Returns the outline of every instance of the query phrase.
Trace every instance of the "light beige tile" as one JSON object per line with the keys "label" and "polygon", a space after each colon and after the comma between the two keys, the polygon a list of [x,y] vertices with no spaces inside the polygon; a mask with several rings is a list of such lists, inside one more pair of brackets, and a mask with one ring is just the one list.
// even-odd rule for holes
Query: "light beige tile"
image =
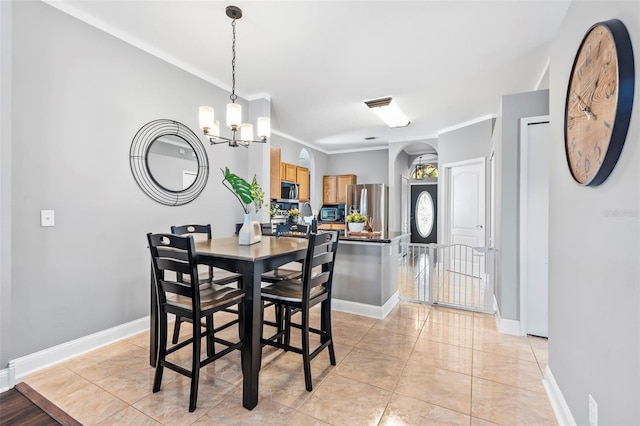
{"label": "light beige tile", "polygon": [[377,425],[391,396],[391,392],[332,373],[314,392],[311,396],[302,406],[299,411],[330,424],[339,425],[345,424],[372,425]]}
{"label": "light beige tile", "polygon": [[548,364],[548,339],[538,337],[528,336],[528,340],[533,351],[541,372],[544,373],[545,368]]}
{"label": "light beige tile", "polygon": [[416,399],[397,394],[394,394],[391,399],[380,422],[380,426],[393,425],[469,425],[470,421],[470,416]]}
{"label": "light beige tile", "polygon": [[[124,369],[121,371],[99,380],[94,383],[113,395],[126,402],[132,404],[152,393],[155,369],[147,365],[139,368],[132,367]],[[171,375],[162,382],[165,384],[172,379]]]}
{"label": "light beige tile", "polygon": [[385,319],[396,318],[408,318],[425,322],[431,310],[431,306],[430,305],[415,303],[401,301],[395,306]]}
{"label": "light beige tile", "polygon": [[364,327],[356,325],[350,325],[346,323],[336,322],[332,328],[332,333],[334,341],[338,343],[343,343],[349,345],[354,346],[361,341],[364,336],[370,331],[371,327]]}
{"label": "light beige tile", "polygon": [[[236,390],[236,387],[228,383],[205,374],[200,374],[199,387],[196,411],[189,413],[190,379],[180,375],[174,380],[168,383],[163,382],[159,392],[151,394],[132,405],[135,408],[150,417],[163,424],[182,425],[189,425],[201,417]],[[165,369],[164,375],[178,374]]]}
{"label": "light beige tile", "polygon": [[296,412],[296,414],[288,421],[287,425],[296,426],[325,426],[329,424],[317,419],[312,417],[304,413],[300,412]]}
{"label": "light beige tile", "polygon": [[496,424],[497,423],[493,423],[486,420],[475,417],[471,417],[471,426],[495,426]]}
{"label": "light beige tile", "polygon": [[526,337],[522,336],[514,336],[506,334],[475,330],[474,334],[473,349],[508,356],[515,357],[530,361],[536,361],[533,351]]}
{"label": "light beige tile", "polygon": [[386,354],[355,348],[336,369],[337,374],[365,383],[389,390],[393,390],[404,367],[404,360],[391,354]]}
{"label": "light beige tile", "polygon": [[128,407],[127,403],[117,398],[94,384],[91,384],[71,393],[55,402],[58,407],[84,425],[95,425]]}
{"label": "light beige tile", "polygon": [[457,327],[444,323],[437,323],[429,322],[424,327],[419,337],[426,339],[442,343],[470,348],[473,348],[473,330],[461,327]]}
{"label": "light beige tile", "polygon": [[129,405],[128,407],[123,410],[116,413],[98,424],[101,426],[116,426],[125,425],[148,426],[157,426],[162,425]]}
{"label": "light beige tile", "polygon": [[145,331],[124,339],[127,342],[140,347],[148,351],[150,346],[150,340],[149,331]]}
{"label": "light beige tile", "polygon": [[432,307],[431,311],[427,319],[427,323],[431,322],[445,324],[452,326],[473,329],[474,323],[474,317],[472,312],[439,307]]}
{"label": "light beige tile", "polygon": [[91,385],[90,382],[67,368],[61,364],[42,370],[28,377],[26,381],[30,386],[52,402],[57,404],[59,400],[78,390]]}
{"label": "light beige tile", "polygon": [[417,362],[449,370],[465,374],[471,375],[473,353],[472,349],[433,341],[426,339],[418,339],[411,356],[411,360]]}
{"label": "light beige tile", "polygon": [[[377,319],[364,316],[347,313],[339,311],[332,310],[332,320],[333,324],[344,324],[348,326],[353,325],[366,328],[370,328],[378,322]],[[318,319],[319,317],[319,311],[318,313]]]}
{"label": "light beige tile", "polygon": [[242,392],[238,390],[211,409],[203,416],[193,423],[194,426],[221,425],[281,425],[285,424],[296,414],[295,410],[268,398],[259,398],[258,404],[254,409],[250,410],[245,409],[242,405]]}
{"label": "light beige tile", "polygon": [[397,334],[388,332],[381,330],[372,329],[354,346],[366,350],[379,352],[392,355],[404,359],[408,359],[416,343],[417,338],[409,335]]}
{"label": "light beige tile", "polygon": [[495,315],[476,313],[474,313],[474,330],[479,330],[479,329],[488,331],[493,332],[497,332],[497,325]]}
{"label": "light beige tile", "polygon": [[63,365],[88,380],[94,382],[115,374],[133,364],[149,365],[149,352],[145,349],[125,341],[120,341],[67,361]]}
{"label": "light beige tile", "polygon": [[542,375],[536,362],[529,361],[497,354],[479,351],[474,351],[473,356],[473,376],[541,393],[546,395],[542,382]]}
{"label": "light beige tile", "polygon": [[472,395],[472,416],[487,420],[499,424],[520,424],[553,425],[558,424],[547,398],[539,393],[479,378],[474,377]]}
{"label": "light beige tile", "polygon": [[401,317],[391,317],[377,322],[373,327],[373,329],[378,330],[417,337],[420,333],[424,324],[424,321]]}
{"label": "light beige tile", "polygon": [[470,414],[471,400],[471,376],[439,368],[410,359],[405,368],[399,380],[395,392],[400,394],[466,414]]}

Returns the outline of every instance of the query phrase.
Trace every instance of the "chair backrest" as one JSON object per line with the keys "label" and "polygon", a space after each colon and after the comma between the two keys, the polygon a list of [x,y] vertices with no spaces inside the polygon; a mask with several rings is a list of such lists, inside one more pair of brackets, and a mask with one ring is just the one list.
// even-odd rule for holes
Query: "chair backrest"
{"label": "chair backrest", "polygon": [[310,232],[310,226],[306,225],[285,223],[286,224],[278,224],[276,227],[276,236],[292,237],[305,238],[309,238]]}
{"label": "chair backrest", "polygon": [[[309,234],[309,240],[307,252],[303,267],[302,281],[303,287],[303,293],[308,300],[310,294],[317,286],[323,286],[326,293],[330,296],[332,283],[335,258],[337,250],[339,237],[339,230]],[[322,271],[317,273],[318,269]]]}
{"label": "chair backrest", "polygon": [[198,236],[205,237],[210,240],[212,237],[211,224],[206,225],[191,225],[171,226],[171,233],[178,235],[193,235],[197,239]]}
{"label": "chair backrest", "polygon": [[[156,234],[148,233],[147,237],[152,259],[154,276],[158,297],[161,304],[166,303],[168,293],[184,296],[192,299],[194,312],[200,309],[200,296],[196,258],[193,236],[181,236],[173,234]],[[177,280],[173,280],[167,277],[174,275],[166,272],[173,272],[177,276],[189,275],[191,279],[187,284]]]}
{"label": "chair backrest", "polygon": [[[210,224],[202,225],[193,224],[189,225],[171,226],[171,233],[177,235],[183,236],[190,235],[194,237],[194,240],[211,239],[212,237],[212,230]],[[205,272],[208,271],[210,279],[213,279],[214,274],[213,267],[210,266],[206,269],[202,269],[203,273],[207,273]],[[183,280],[182,279],[182,274],[177,276],[179,281]]]}

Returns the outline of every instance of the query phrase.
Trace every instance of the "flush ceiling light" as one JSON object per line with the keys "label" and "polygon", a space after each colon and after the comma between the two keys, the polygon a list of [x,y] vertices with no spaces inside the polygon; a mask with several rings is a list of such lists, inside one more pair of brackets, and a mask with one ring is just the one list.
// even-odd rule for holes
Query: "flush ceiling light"
{"label": "flush ceiling light", "polygon": [[391,97],[382,98],[363,102],[372,110],[391,128],[404,127],[408,126],[410,122],[408,118]]}
{"label": "flush ceiling light", "polygon": [[[220,136],[220,125],[219,120],[215,119],[214,110],[211,106],[201,106],[199,109],[199,120],[200,126],[207,138],[209,138],[211,144],[229,143],[229,146],[236,147],[240,145],[247,147],[253,142],[265,143],[270,134],[270,119],[267,117],[258,117],[257,122],[258,134],[259,140],[253,140],[253,125],[249,123],[241,123],[242,119],[242,106],[235,103],[237,96],[235,92],[236,32],[236,20],[242,18],[242,13],[241,9],[235,6],[228,6],[226,9],[226,15],[232,19],[232,32],[233,36],[232,49],[232,91],[230,96],[231,102],[227,106],[226,124],[231,129],[232,135],[231,139]],[[240,139],[236,138],[238,129],[240,129]]]}

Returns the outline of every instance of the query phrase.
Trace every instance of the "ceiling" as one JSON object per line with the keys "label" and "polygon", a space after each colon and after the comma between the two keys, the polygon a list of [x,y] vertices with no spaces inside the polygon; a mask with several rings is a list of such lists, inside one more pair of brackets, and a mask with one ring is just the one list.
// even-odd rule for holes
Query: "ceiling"
{"label": "ceiling", "polygon": [[[450,128],[498,114],[501,95],[536,89],[548,66],[548,49],[571,1],[357,1],[165,1],[44,0],[49,4],[110,33],[228,90],[231,86],[231,21],[225,14],[226,5],[233,4],[240,7],[244,15],[237,23],[236,91],[243,99],[270,97],[272,107],[272,127],[274,132],[328,153],[388,147],[388,143],[427,140]],[[389,129],[362,101],[391,95],[412,121],[406,128]]]}

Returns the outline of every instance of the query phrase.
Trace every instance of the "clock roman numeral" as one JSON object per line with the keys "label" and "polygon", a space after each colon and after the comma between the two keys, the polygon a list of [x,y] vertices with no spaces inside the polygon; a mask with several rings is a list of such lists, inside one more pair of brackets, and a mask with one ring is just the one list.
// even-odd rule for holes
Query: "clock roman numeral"
{"label": "clock roman numeral", "polygon": [[608,121],[603,121],[604,126],[610,129],[611,127],[610,123],[606,122]]}

